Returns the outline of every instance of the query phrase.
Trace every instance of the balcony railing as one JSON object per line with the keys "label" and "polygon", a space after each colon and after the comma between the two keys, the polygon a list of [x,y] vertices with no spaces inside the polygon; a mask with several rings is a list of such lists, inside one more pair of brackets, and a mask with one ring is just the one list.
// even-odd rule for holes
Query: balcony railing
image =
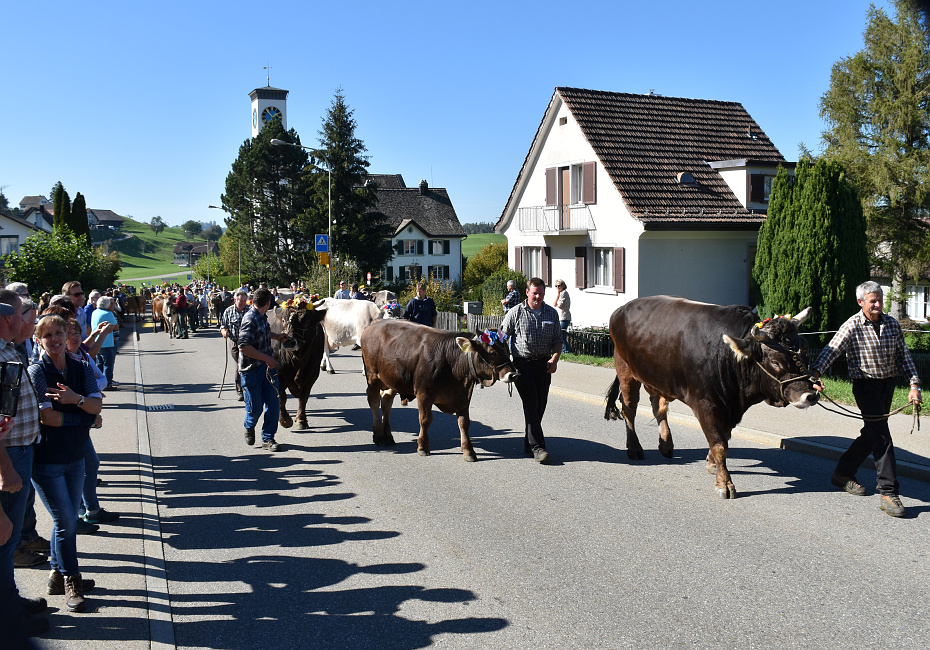
{"label": "balcony railing", "polygon": [[596,229],[588,204],[581,204],[566,206],[555,205],[551,206],[535,206],[518,208],[519,225],[521,232],[528,233],[532,232],[553,234],[566,233],[582,233]]}

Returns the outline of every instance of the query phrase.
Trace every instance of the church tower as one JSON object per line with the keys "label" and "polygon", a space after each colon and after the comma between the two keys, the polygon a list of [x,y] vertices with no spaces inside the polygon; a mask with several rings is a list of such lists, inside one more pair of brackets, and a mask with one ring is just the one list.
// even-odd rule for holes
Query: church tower
{"label": "church tower", "polygon": [[256,137],[264,125],[276,115],[280,115],[283,127],[287,131],[286,99],[289,91],[269,86],[254,89],[250,94],[252,111],[252,138]]}

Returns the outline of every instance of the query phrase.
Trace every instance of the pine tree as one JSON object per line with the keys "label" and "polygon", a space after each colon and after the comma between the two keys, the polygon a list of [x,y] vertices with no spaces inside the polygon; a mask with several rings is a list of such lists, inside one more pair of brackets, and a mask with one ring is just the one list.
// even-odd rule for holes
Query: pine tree
{"label": "pine tree", "polygon": [[70,221],[69,226],[73,233],[80,237],[84,237],[87,242],[88,246],[92,246],[85,199],[79,191],[76,195],[71,207]]}
{"label": "pine tree", "polygon": [[71,203],[70,198],[60,181],[55,185],[54,207],[53,230],[63,225],[70,227],[71,211]]}
{"label": "pine tree", "polygon": [[778,314],[795,313],[810,305],[813,312],[803,328],[809,331],[833,331],[856,311],[855,287],[869,277],[866,223],[857,193],[840,164],[820,158],[815,162],[800,160],[793,181],[784,169],[780,169],[773,184],[767,219],[759,231],[757,254],[753,274],[761,293],[760,315],[768,317]]}
{"label": "pine tree", "polygon": [[915,0],[891,0],[895,13],[894,19],[873,4],[869,9],[863,49],[851,57],[845,57],[832,66],[830,89],[821,97],[820,112],[829,125],[823,136],[827,156],[842,163],[858,187],[867,219],[871,261],[892,278],[891,314],[899,318],[903,316],[903,294],[905,274],[921,271],[930,260],[927,224],[922,218],[930,206],[930,29],[926,14]]}
{"label": "pine tree", "polygon": [[377,199],[375,190],[364,185],[369,164],[365,154],[367,150],[362,140],[355,136],[357,124],[353,116],[354,112],[347,105],[342,91],[338,88],[319,132],[321,145],[317,155],[311,157],[311,166],[305,178],[311,186],[310,193],[312,205],[303,216],[311,232],[327,233],[328,223],[329,191],[328,167],[332,174],[332,239],[330,243],[331,254],[340,258],[344,256],[354,260],[363,274],[369,272],[377,276],[393,255],[390,239],[393,231],[375,207]]}

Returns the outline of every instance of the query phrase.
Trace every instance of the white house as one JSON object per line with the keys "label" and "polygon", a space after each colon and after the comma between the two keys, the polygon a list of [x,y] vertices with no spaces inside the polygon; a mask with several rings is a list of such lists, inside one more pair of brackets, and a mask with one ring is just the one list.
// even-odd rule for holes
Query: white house
{"label": "white house", "polygon": [[6,280],[4,257],[11,252],[17,252],[26,238],[31,236],[42,229],[16,216],[8,215],[4,213],[0,212],[0,276],[5,284]]}
{"label": "white house", "polygon": [[557,278],[564,279],[571,293],[573,322],[576,326],[605,325],[615,308],[639,296],[670,294],[718,304],[752,304],[750,274],[754,258],[758,230],[765,217],[770,186],[780,164],[793,173],[794,164],[787,162],[746,110],[738,103],[556,87],[495,230],[508,238],[509,264],[529,277],[542,277],[550,287]]}
{"label": "white house", "polygon": [[429,188],[426,180],[421,180],[417,188],[407,188],[400,174],[387,175],[368,175],[368,181],[375,184],[378,200],[375,210],[384,215],[393,229],[392,245],[396,253],[384,270],[382,277],[387,282],[413,279],[421,276],[451,281],[457,279],[463,271],[461,242],[466,236],[445,188]]}

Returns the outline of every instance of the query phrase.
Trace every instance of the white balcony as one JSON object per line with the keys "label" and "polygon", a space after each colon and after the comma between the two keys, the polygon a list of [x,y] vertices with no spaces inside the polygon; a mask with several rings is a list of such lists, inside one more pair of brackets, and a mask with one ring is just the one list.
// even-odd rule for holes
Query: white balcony
{"label": "white balcony", "polygon": [[588,204],[576,204],[567,206],[556,205],[523,207],[518,208],[519,229],[522,233],[541,233],[550,235],[565,234],[574,234],[583,235],[596,229]]}

